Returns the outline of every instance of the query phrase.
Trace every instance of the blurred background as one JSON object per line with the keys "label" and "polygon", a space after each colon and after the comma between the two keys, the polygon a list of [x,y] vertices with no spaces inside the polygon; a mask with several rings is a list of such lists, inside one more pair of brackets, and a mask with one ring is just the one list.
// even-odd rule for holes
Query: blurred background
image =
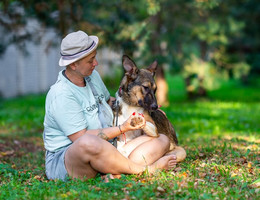
{"label": "blurred background", "polygon": [[[127,54],[135,60],[138,66],[144,67],[157,60],[159,64],[156,76],[158,88],[157,96],[159,104],[167,105],[172,101],[202,98],[210,98],[213,93],[223,99],[233,91],[228,86],[218,94],[218,89],[228,84],[237,87],[242,88],[239,92],[241,96],[245,87],[253,88],[251,94],[244,93],[245,98],[250,96],[250,100],[259,100],[259,95],[255,94],[260,85],[260,2],[256,0],[189,0],[185,1],[179,0],[93,0],[89,1],[83,0],[1,0],[0,5],[0,32],[1,36],[0,45],[0,98],[7,98],[34,93],[45,93],[56,80],[58,72],[62,69],[58,66],[61,38],[73,31],[82,30],[91,35],[97,35],[100,40],[98,55],[99,65],[97,69],[103,77],[110,91],[115,92],[118,86],[122,75],[121,58],[123,54]],[[172,87],[177,88],[173,94]]]}

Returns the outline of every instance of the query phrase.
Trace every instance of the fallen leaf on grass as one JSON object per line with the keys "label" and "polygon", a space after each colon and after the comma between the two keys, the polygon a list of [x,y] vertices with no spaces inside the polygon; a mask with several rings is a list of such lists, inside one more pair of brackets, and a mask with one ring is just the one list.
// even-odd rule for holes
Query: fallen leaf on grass
{"label": "fallen leaf on grass", "polygon": [[178,177],[182,177],[187,178],[188,176],[189,175],[185,172],[182,173],[178,175]]}
{"label": "fallen leaf on grass", "polygon": [[252,162],[248,162],[248,163],[247,167],[250,168],[252,167]]}
{"label": "fallen leaf on grass", "polygon": [[217,166],[213,166],[212,170],[216,171],[215,172],[215,173],[219,173],[219,170]]}
{"label": "fallen leaf on grass", "polygon": [[176,175],[176,173],[172,171],[172,172],[169,173],[174,176]]}
{"label": "fallen leaf on grass", "polygon": [[205,182],[205,180],[203,179],[195,179],[196,182]]}
{"label": "fallen leaf on grass", "polygon": [[157,191],[161,192],[161,193],[165,192],[165,189],[159,186],[157,187]]}
{"label": "fallen leaf on grass", "polygon": [[180,181],[182,182],[177,182],[178,187],[183,187],[187,188],[188,187],[188,183],[185,181]]}
{"label": "fallen leaf on grass", "polygon": [[35,178],[33,179],[41,180],[41,177],[38,175],[37,175],[33,177]]}
{"label": "fallen leaf on grass", "polygon": [[204,162],[200,164],[200,167],[205,167],[206,166],[206,162],[205,164]]}
{"label": "fallen leaf on grass", "polygon": [[239,158],[234,160],[238,163],[236,164],[242,163],[243,164],[247,163],[247,159],[244,157]]}
{"label": "fallen leaf on grass", "polygon": [[183,169],[180,167],[178,167],[173,170],[176,172],[181,171]]}
{"label": "fallen leaf on grass", "polygon": [[140,179],[142,180],[139,180],[139,182],[144,183],[148,182],[144,179]]}
{"label": "fallen leaf on grass", "polygon": [[128,196],[125,196],[125,198],[121,200],[130,200],[132,198]]}
{"label": "fallen leaf on grass", "polygon": [[239,176],[238,175],[238,174],[233,172],[231,173],[231,177]]}
{"label": "fallen leaf on grass", "polygon": [[103,179],[105,183],[111,182],[109,181],[116,178],[117,177],[111,174],[105,174],[107,175],[102,175],[101,177],[102,181]]}
{"label": "fallen leaf on grass", "polygon": [[252,145],[251,145],[247,147],[249,149],[256,150],[260,147],[258,145],[254,144]]}
{"label": "fallen leaf on grass", "polygon": [[195,179],[194,186],[194,188],[200,187],[199,186],[200,183],[204,183],[206,181],[203,179]]}
{"label": "fallen leaf on grass", "polygon": [[13,144],[20,145],[21,143],[21,142],[17,140],[12,141],[15,143]]}
{"label": "fallen leaf on grass", "polygon": [[202,178],[203,178],[208,174],[206,173],[199,173],[199,177]]}
{"label": "fallen leaf on grass", "polygon": [[69,196],[66,194],[61,194],[59,195],[63,198],[67,198]]}
{"label": "fallen leaf on grass", "polygon": [[134,185],[132,183],[128,183],[127,182],[126,187],[132,187]]}
{"label": "fallen leaf on grass", "polygon": [[97,191],[101,191],[101,188],[99,187],[95,187],[96,192]]}
{"label": "fallen leaf on grass", "polygon": [[199,153],[199,157],[204,157],[206,155],[203,153]]}
{"label": "fallen leaf on grass", "polygon": [[10,151],[0,152],[1,157],[2,156],[9,156],[14,154],[14,150],[8,150]]}
{"label": "fallen leaf on grass", "polygon": [[227,193],[228,192],[230,188],[226,187],[225,189],[224,187],[224,192]]}
{"label": "fallen leaf on grass", "polygon": [[248,172],[251,174],[254,174],[254,172],[253,168],[248,168]]}

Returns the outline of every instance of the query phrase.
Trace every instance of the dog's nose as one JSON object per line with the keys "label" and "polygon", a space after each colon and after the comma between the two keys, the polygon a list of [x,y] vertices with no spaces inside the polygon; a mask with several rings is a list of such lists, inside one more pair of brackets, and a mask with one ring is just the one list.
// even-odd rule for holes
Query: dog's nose
{"label": "dog's nose", "polygon": [[151,105],[151,109],[153,110],[157,110],[158,109],[158,105],[154,103],[154,104]]}

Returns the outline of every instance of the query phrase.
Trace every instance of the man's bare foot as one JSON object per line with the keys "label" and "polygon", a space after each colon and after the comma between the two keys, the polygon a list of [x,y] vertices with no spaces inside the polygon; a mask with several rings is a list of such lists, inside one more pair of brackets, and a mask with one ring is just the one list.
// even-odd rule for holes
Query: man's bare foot
{"label": "man's bare foot", "polygon": [[177,162],[176,158],[177,159],[176,155],[168,155],[164,156],[151,165],[149,166],[148,167],[148,172],[152,174],[153,173],[157,171],[155,170],[160,170],[164,169],[167,170],[171,169],[175,167],[177,163]]}
{"label": "man's bare foot", "polygon": [[176,145],[175,149],[167,153],[166,155],[176,155],[177,157],[177,162],[179,162],[183,161],[186,157],[187,154],[186,153],[185,149],[183,147],[177,146]]}

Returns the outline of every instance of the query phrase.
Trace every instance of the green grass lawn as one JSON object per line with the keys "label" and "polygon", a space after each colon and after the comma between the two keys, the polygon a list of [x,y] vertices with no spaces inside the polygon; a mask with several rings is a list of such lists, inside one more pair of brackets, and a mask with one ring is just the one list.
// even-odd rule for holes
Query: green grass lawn
{"label": "green grass lawn", "polygon": [[179,199],[259,199],[259,195],[260,139],[260,99],[259,86],[242,86],[235,81],[226,82],[217,90],[209,92],[209,99],[203,99],[192,102],[187,101],[183,83],[179,76],[174,77],[168,77],[168,81],[171,86],[169,93],[170,106],[163,109],[173,124],[178,134],[179,142],[187,151],[187,159],[172,170],[160,172],[152,176],[145,174],[124,176],[120,179],[114,179],[107,183],[102,180],[100,176],[91,180],[48,181],[44,173],[44,151],[42,137],[45,95],[32,95],[24,97],[0,101],[0,199]]}

